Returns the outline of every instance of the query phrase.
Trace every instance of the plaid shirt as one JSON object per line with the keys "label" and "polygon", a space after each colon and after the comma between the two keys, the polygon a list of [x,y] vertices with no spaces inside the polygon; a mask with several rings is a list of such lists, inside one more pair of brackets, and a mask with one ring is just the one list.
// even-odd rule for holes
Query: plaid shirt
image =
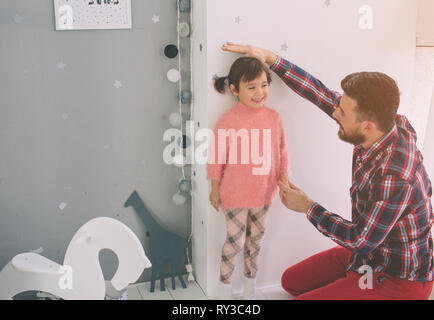
{"label": "plaid shirt", "polygon": [[[434,220],[431,202],[432,188],[430,180],[423,165],[423,158],[416,146],[416,133],[406,118],[398,114],[394,127],[368,149],[364,149],[360,144],[354,147],[352,169],[352,185],[350,189],[352,204],[352,221],[348,221],[324,208],[315,202],[308,211],[307,216],[311,223],[322,233],[343,247],[351,249],[352,255],[346,269],[356,271],[363,265],[368,265],[376,272],[383,272],[406,280],[426,282],[433,280],[433,242],[430,230]],[[292,90],[316,105],[331,117],[340,102],[341,94],[328,88],[320,81],[299,67],[279,57],[271,68]]]}

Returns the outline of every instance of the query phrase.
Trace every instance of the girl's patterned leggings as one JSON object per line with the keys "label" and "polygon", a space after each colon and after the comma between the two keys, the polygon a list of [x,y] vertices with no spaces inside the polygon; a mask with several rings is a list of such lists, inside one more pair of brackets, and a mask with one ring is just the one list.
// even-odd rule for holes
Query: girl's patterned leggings
{"label": "girl's patterned leggings", "polygon": [[224,212],[227,229],[227,236],[222,251],[220,274],[220,281],[224,283],[232,283],[232,276],[235,266],[237,254],[240,252],[244,244],[244,275],[248,278],[255,278],[258,267],[257,263],[262,239],[264,234],[266,221],[266,214],[270,205],[264,205],[266,206],[254,208],[246,208],[232,209]]}

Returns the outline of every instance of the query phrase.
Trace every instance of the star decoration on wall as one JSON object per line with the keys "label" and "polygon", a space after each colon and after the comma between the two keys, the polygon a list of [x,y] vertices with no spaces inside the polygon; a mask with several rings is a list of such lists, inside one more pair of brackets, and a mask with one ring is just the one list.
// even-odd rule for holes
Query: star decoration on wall
{"label": "star decoration on wall", "polygon": [[63,70],[66,66],[66,64],[62,61],[61,61],[57,63],[59,69]]}
{"label": "star decoration on wall", "polygon": [[325,4],[327,7],[331,5],[331,0],[326,0],[325,3]]}
{"label": "star decoration on wall", "polygon": [[64,210],[64,208],[68,205],[64,202],[63,202],[61,203],[60,203],[58,207],[59,207],[60,210]]}
{"label": "star decoration on wall", "polygon": [[156,23],[160,22],[159,16],[154,14],[152,19],[154,23]]}
{"label": "star decoration on wall", "polygon": [[283,51],[287,51],[288,47],[289,46],[285,43],[281,45],[281,50]]}
{"label": "star decoration on wall", "polygon": [[122,82],[120,80],[116,80],[114,84],[114,88],[115,87],[118,89],[122,87]]}
{"label": "star decoration on wall", "polygon": [[236,16],[238,17],[235,17],[235,23],[239,24],[241,21],[241,20],[240,16]]}
{"label": "star decoration on wall", "polygon": [[18,24],[22,23],[23,19],[23,17],[17,14],[17,16],[16,14],[13,18],[14,22]]}

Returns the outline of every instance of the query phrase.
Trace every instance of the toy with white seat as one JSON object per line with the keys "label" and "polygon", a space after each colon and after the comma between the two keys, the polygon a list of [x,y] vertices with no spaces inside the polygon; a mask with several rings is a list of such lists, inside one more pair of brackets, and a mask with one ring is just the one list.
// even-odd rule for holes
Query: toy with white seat
{"label": "toy with white seat", "polygon": [[117,270],[110,283],[113,288],[120,291],[138,279],[145,268],[152,267],[138,238],[126,225],[117,220],[106,217],[100,217],[91,220],[85,224],[76,232],[67,249],[63,266],[36,253],[23,253],[16,256],[6,265],[0,273],[0,300],[11,299],[17,294],[26,291],[42,291],[63,299],[85,300],[84,299],[100,300],[104,299],[106,292],[106,285],[99,262],[99,251],[103,249],[110,249],[117,255],[119,264]]}
{"label": "toy with white seat", "polygon": [[12,260],[12,265],[18,270],[25,272],[34,272],[43,274],[47,273],[48,274],[59,274],[58,272],[60,265],[38,254],[34,253],[23,253],[15,256]]}

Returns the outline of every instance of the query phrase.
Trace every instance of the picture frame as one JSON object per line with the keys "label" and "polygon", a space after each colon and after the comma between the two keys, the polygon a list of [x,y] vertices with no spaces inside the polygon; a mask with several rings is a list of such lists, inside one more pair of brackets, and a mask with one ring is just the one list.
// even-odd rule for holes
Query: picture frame
{"label": "picture frame", "polygon": [[131,29],[132,25],[131,12],[131,0],[54,0],[55,20],[56,30],[61,31],[70,30],[115,29]]}

